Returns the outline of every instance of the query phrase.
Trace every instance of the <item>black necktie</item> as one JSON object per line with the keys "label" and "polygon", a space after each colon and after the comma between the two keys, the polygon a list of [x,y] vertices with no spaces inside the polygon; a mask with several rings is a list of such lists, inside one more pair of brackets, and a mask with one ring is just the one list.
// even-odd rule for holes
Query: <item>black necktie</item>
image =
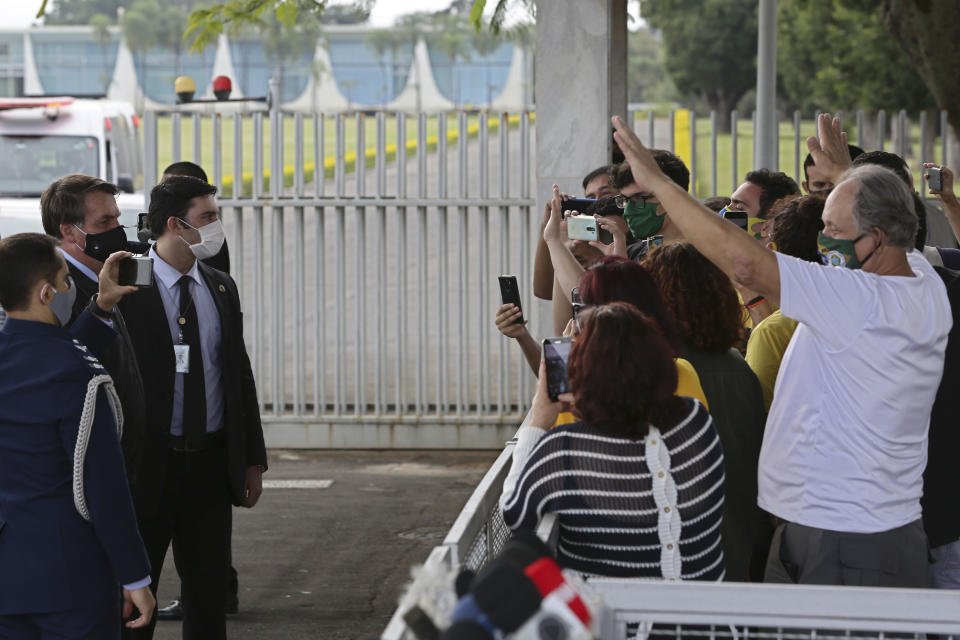
{"label": "black necktie", "polygon": [[189,286],[191,278],[185,275],[179,281],[180,292],[178,326],[180,333],[180,344],[189,345],[189,372],[183,375],[183,405],[182,420],[183,434],[189,442],[200,443],[206,432],[206,410],[204,372],[197,313]]}

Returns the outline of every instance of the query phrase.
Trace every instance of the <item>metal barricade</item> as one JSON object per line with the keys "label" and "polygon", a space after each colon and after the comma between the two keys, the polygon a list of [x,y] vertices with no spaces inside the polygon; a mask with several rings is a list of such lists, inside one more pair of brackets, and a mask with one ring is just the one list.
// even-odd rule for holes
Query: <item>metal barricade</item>
{"label": "metal barricade", "polygon": [[[240,289],[245,315],[245,333],[257,384],[268,446],[338,448],[497,448],[512,434],[532,394],[531,378],[519,351],[508,347],[492,323],[500,300],[496,273],[515,274],[521,283],[528,283],[533,245],[540,231],[531,191],[532,114],[467,113],[411,116],[401,113],[310,115],[263,111],[230,114],[177,112],[146,113],[144,130],[148,189],[166,163],[189,158],[207,169],[221,190],[218,200],[227,233],[232,273]],[[521,287],[525,312],[535,324],[539,315],[528,286]]]}
{"label": "metal barricade", "polygon": [[[601,593],[608,608],[600,619],[601,640],[656,637],[667,638],[750,640],[848,640],[852,638],[925,638],[924,634],[960,634],[960,590],[895,589],[794,585],[689,582],[671,583],[647,580],[592,578],[588,583]],[[433,548],[424,567],[467,568],[478,570],[499,553],[511,533],[503,521],[498,502],[511,462],[514,444],[510,441],[479,483],[440,546]],[[404,609],[399,606],[381,637],[385,640],[410,640],[403,619]],[[551,513],[540,521],[536,535],[555,548],[559,522]]]}

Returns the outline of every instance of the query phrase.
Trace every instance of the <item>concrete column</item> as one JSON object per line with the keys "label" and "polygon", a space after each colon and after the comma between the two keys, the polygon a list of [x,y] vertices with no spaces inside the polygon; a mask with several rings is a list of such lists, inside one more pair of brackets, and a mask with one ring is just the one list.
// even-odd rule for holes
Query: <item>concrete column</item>
{"label": "concrete column", "polygon": [[580,195],[582,177],[594,168],[610,162],[612,141],[611,115],[627,116],[627,0],[579,0],[575,1],[538,0],[536,28],[537,44],[535,64],[536,128],[536,198],[541,202],[550,196],[552,184],[557,183],[565,192]]}
{"label": "concrete column", "polygon": [[776,94],[777,46],[776,42],[777,26],[777,0],[759,0],[758,14],[757,100],[754,168],[778,169],[778,138],[776,104]]}

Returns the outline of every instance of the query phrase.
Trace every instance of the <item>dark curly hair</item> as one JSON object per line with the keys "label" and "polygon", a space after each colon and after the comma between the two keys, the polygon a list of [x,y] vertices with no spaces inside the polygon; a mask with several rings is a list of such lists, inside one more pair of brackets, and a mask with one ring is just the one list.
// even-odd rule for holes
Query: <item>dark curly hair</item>
{"label": "dark curly hair", "polygon": [[770,238],[775,245],[778,252],[808,261],[817,263],[821,262],[817,245],[818,232],[824,228],[822,217],[825,200],[821,196],[809,195],[791,199],[781,207],[773,221],[773,227]]}
{"label": "dark curly hair", "polygon": [[676,243],[660,247],[650,253],[642,263],[657,283],[668,307],[673,313],[680,336],[686,346],[709,352],[723,352],[740,343],[744,329],[742,304],[730,279],[689,243]]}
{"label": "dark curly hair", "polygon": [[617,302],[629,303],[648,316],[658,325],[671,348],[676,349],[679,345],[673,318],[656,283],[649,272],[634,260],[615,256],[604,256],[585,271],[579,283],[578,290],[582,303],[589,305],[601,305]]}
{"label": "dark curly hair", "polygon": [[684,401],[675,395],[678,378],[677,368],[672,358],[672,351],[655,321],[627,302],[615,302],[596,308],[570,352],[568,374],[575,401],[576,413],[584,422],[613,437],[637,440],[646,436],[650,423],[666,432],[681,419],[685,408]]}
{"label": "dark curly hair", "polygon": [[782,172],[775,172],[768,169],[758,169],[747,173],[745,181],[758,186],[763,190],[759,199],[759,209],[757,218],[766,218],[773,204],[782,198],[791,195],[800,195],[801,191],[795,180]]}
{"label": "dark curly hair", "polygon": [[[686,191],[689,187],[690,175],[689,169],[681,159],[670,151],[659,149],[650,149],[651,154],[663,173]],[[619,190],[635,182],[630,165],[626,162],[622,162],[614,168],[613,179],[613,186]]]}

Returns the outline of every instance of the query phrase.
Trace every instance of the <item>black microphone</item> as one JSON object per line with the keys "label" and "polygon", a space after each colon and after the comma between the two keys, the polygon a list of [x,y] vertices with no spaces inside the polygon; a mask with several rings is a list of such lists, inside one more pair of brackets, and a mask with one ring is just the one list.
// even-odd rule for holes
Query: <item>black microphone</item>
{"label": "black microphone", "polygon": [[522,568],[512,563],[498,560],[481,572],[474,581],[471,592],[478,606],[487,616],[492,624],[502,631],[509,633],[514,631],[539,610],[542,600],[539,590],[527,576]]}

